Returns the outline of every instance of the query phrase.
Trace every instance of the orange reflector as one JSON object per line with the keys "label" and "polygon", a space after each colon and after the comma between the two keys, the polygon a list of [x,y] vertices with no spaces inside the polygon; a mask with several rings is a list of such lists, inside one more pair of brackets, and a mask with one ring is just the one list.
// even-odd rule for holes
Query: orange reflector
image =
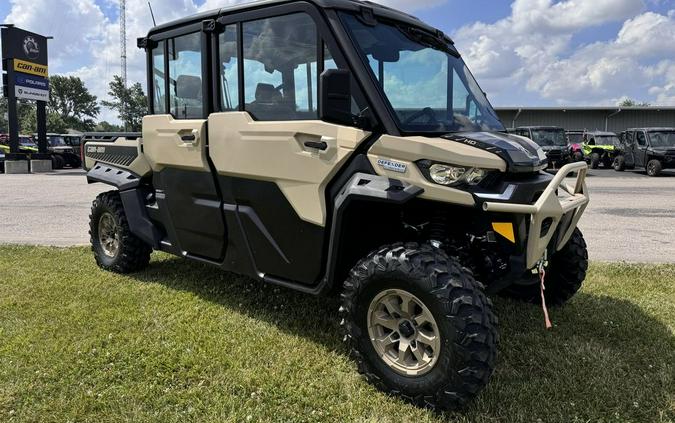
{"label": "orange reflector", "polygon": [[501,223],[493,222],[492,227],[495,232],[499,234],[513,243],[516,243],[514,229],[512,223]]}

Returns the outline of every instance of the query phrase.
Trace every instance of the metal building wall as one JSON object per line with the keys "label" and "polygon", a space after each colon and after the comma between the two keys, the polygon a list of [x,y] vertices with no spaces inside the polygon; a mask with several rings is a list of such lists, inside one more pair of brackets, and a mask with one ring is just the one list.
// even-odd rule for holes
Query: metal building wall
{"label": "metal building wall", "polygon": [[620,132],[628,128],[645,127],[675,127],[675,109],[671,108],[665,109],[647,109],[643,108],[629,109],[624,109],[617,113],[617,109],[523,109],[518,115],[518,109],[498,109],[497,112],[502,121],[507,128],[521,126],[558,126],[570,130],[605,130],[606,124],[609,131]]}

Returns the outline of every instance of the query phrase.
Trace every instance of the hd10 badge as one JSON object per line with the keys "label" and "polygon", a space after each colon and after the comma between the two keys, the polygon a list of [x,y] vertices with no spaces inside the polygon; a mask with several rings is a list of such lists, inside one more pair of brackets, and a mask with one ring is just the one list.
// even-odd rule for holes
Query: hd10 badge
{"label": "hd10 badge", "polygon": [[22,99],[42,101],[49,101],[49,80],[46,78],[16,73],[15,76],[15,94],[17,98]]}

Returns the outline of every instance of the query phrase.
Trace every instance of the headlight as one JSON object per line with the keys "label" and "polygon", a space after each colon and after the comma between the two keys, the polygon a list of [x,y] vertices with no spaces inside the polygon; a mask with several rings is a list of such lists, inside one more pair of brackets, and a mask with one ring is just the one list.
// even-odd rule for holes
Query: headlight
{"label": "headlight", "polygon": [[489,171],[485,169],[451,165],[438,163],[432,164],[426,160],[418,163],[423,172],[426,168],[428,178],[438,184],[446,186],[453,186],[461,184],[476,185],[485,179]]}

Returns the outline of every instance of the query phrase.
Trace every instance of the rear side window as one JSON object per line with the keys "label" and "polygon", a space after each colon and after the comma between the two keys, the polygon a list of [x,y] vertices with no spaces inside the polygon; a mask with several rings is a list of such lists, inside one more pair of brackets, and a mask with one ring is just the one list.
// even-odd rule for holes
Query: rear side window
{"label": "rear side window", "polygon": [[245,110],[259,120],[309,120],[318,118],[317,107],[317,47],[318,39],[316,25],[310,16],[304,13],[293,14],[243,23],[244,77]]}
{"label": "rear side window", "polygon": [[154,106],[153,114],[166,114],[165,93],[165,74],[164,70],[165,60],[165,56],[164,52],[165,48],[165,41],[160,41],[154,49],[152,54],[153,66],[152,74],[153,84]]}
{"label": "rear side window", "polygon": [[192,33],[168,40],[169,72],[169,102],[170,112],[176,119],[196,119],[203,118],[202,70],[201,33]]}
{"label": "rear side window", "polygon": [[638,145],[642,146],[646,146],[646,138],[644,132],[639,131],[641,132],[636,132],[636,140]]}
{"label": "rear side window", "polygon": [[239,110],[239,88],[238,65],[237,40],[237,30],[236,25],[229,25],[219,36],[220,78],[220,87],[221,109],[225,111]]}

